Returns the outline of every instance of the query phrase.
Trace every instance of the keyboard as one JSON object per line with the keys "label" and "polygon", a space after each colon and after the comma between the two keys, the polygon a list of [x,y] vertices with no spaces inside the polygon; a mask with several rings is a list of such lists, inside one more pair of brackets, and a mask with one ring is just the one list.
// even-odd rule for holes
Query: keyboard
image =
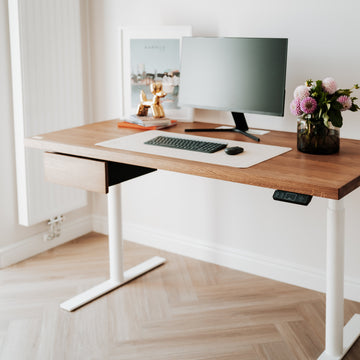
{"label": "keyboard", "polygon": [[167,147],[172,148],[186,150],[195,151],[207,153],[213,153],[225,148],[226,148],[227,144],[214,142],[181,138],[177,137],[163,136],[158,136],[143,143],[145,144]]}

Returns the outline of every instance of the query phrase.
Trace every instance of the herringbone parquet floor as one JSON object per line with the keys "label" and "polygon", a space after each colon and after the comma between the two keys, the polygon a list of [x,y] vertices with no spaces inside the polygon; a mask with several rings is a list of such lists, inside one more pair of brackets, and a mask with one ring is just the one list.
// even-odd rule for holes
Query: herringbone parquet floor
{"label": "herringbone parquet floor", "polygon": [[[105,236],[93,233],[8,268],[0,271],[0,360],[61,360],[136,360],[299,360],[316,359],[324,348],[324,322],[325,310],[323,294],[284,284],[173,254],[126,242],[126,269],[154,255],[166,256],[168,262],[161,267],[93,302],[72,313],[60,310],[59,303],[104,280],[108,275],[107,240]],[[345,318],[346,322],[356,312],[360,312],[360,303],[345,301]],[[360,339],[344,359],[351,360],[360,360]]]}

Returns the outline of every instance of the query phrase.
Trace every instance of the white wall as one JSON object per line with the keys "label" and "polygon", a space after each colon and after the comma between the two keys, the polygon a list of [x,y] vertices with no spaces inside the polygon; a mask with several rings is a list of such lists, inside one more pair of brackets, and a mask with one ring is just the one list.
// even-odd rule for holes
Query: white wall
{"label": "white wall", "polygon": [[[10,55],[8,17],[8,0],[0,0],[0,106],[1,120],[0,143],[0,161],[1,165],[0,176],[0,268],[8,264],[16,261],[25,258],[65,240],[65,238],[55,240],[53,243],[45,243],[41,240],[43,235],[48,229],[46,222],[30,227],[26,227],[18,225],[18,217],[16,183],[14,144],[14,137],[11,86]],[[79,234],[79,229],[82,231],[87,228],[91,231],[91,205],[66,215],[64,227],[68,233],[67,236],[71,233],[73,237]],[[71,230],[66,224],[76,224],[76,229]]]}
{"label": "white wall", "polygon": [[[308,208],[273,202],[271,190],[165,172],[158,172],[123,184],[125,236],[130,239],[220,263],[233,267],[324,291],[326,208],[326,199],[314,198]],[[288,110],[294,88],[308,78],[321,79],[327,76],[333,76],[341,87],[349,87],[360,80],[360,50],[358,46],[358,16],[360,5],[358,1],[337,2],[304,0],[300,3],[286,0],[256,0],[252,1],[224,0],[220,2],[184,0],[180,2],[160,0],[155,2],[116,0],[90,1],[90,13],[93,74],[93,112],[95,122],[121,115],[120,92],[118,80],[119,63],[116,56],[118,49],[118,26],[149,25],[192,25],[194,35],[288,37],[289,42],[286,109],[284,118],[247,115],[250,126],[289,131],[295,131],[296,120]],[[360,244],[358,232],[360,189],[346,198],[346,296],[360,301]],[[346,113],[342,136],[360,139],[360,114]],[[208,111],[195,111],[195,120],[206,121],[231,122],[227,114]],[[98,222],[98,229],[104,229],[106,210],[105,197],[98,196],[94,207]]]}

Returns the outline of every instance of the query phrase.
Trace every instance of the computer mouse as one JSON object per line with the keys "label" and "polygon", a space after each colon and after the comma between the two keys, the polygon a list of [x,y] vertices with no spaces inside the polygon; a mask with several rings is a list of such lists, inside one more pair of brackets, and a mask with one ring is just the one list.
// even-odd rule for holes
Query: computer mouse
{"label": "computer mouse", "polygon": [[225,148],[225,153],[229,155],[235,155],[243,152],[245,150],[241,147],[237,146],[232,146],[234,147],[229,147]]}

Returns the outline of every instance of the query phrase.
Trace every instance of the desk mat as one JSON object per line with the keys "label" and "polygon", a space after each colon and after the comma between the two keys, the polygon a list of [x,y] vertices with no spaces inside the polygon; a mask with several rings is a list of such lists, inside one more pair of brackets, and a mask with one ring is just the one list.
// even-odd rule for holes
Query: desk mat
{"label": "desk mat", "polygon": [[[246,168],[280,155],[291,150],[292,148],[267,145],[256,143],[245,142],[214,138],[204,137],[186,134],[172,133],[156,130],[150,130],[130,135],[98,143],[94,145],[112,148],[168,157],[220,165],[239,168]],[[144,142],[160,135],[175,137],[228,144],[228,147],[235,146],[240,146],[244,148],[244,152],[237,155],[228,155],[222,150],[211,154],[193,151],[176,149],[144,144]]]}

